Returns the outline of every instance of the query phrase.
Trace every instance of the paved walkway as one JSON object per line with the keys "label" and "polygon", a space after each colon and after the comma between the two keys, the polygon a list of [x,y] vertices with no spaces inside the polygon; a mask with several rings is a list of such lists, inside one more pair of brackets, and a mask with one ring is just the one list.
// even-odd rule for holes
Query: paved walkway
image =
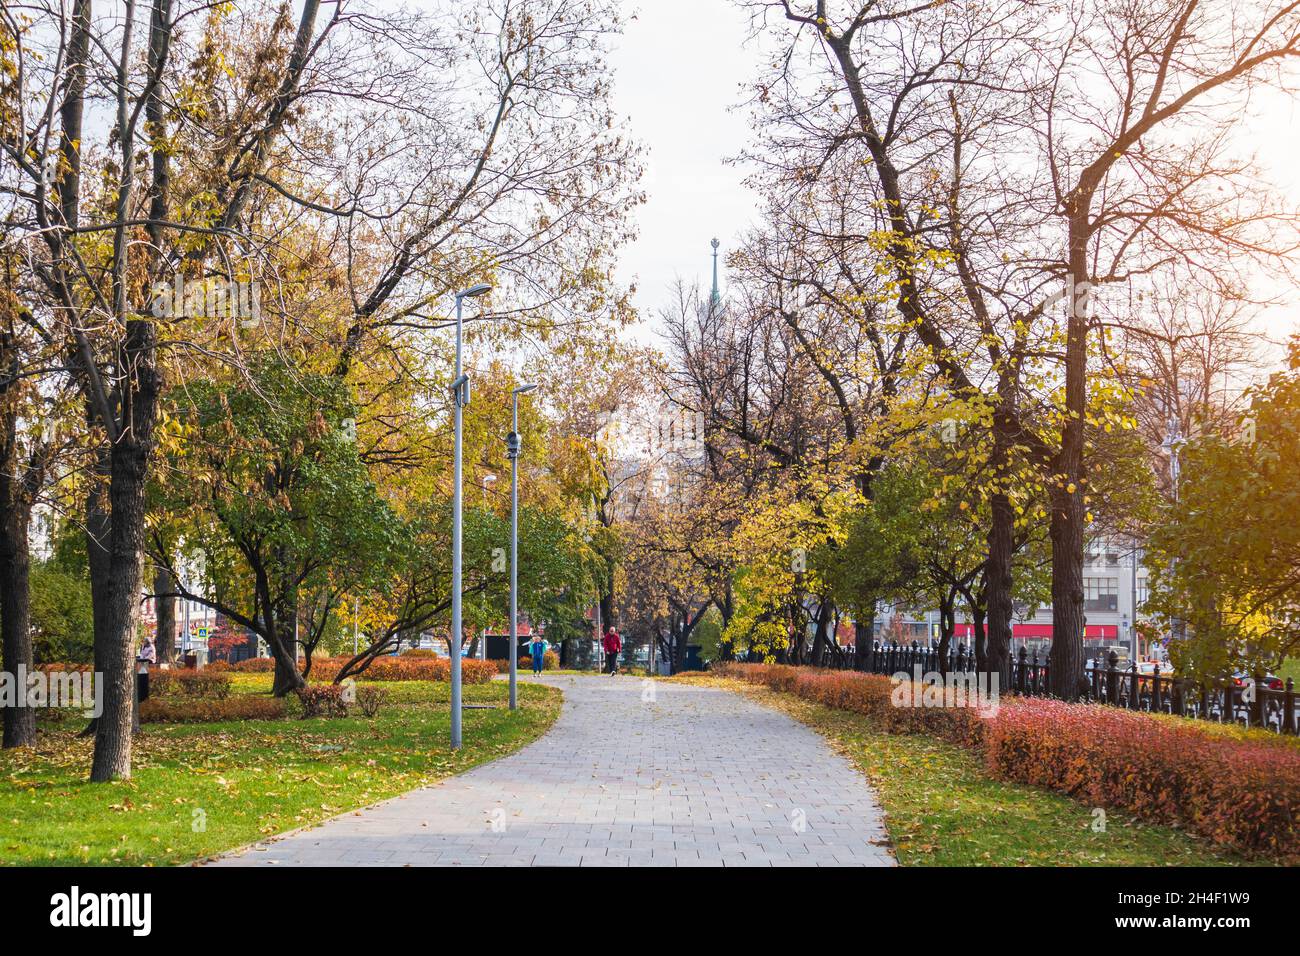
{"label": "paved walkway", "polygon": [[644,681],[632,676],[543,677],[542,681],[565,692],[562,714],[547,735],[519,752],[431,786],[216,861],[214,865],[335,865],[784,866],[893,865],[878,804],[866,780],[816,733],[786,716],[719,688]]}

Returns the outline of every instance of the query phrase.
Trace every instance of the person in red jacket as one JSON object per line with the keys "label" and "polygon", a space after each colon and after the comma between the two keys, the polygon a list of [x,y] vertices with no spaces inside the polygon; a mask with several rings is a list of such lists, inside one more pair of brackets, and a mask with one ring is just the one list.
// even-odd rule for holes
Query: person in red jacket
{"label": "person in red jacket", "polygon": [[621,640],[616,630],[612,626],[608,627],[602,640],[602,645],[605,652],[609,669],[608,673],[613,676],[617,671],[618,654],[621,650]]}

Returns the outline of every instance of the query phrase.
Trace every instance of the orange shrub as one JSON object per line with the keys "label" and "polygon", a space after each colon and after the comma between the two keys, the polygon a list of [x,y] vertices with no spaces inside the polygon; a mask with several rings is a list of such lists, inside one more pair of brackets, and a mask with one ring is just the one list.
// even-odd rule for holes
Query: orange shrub
{"label": "orange shrub", "polygon": [[231,688],[231,679],[228,674],[208,668],[201,670],[181,668],[165,670],[154,668],[150,672],[150,695],[171,698],[211,698],[222,699],[228,696]]}
{"label": "orange shrub", "polygon": [[989,771],[996,776],[1065,793],[1092,806],[1121,807],[1156,823],[1185,827],[1220,845],[1288,860],[1300,859],[1300,750],[1284,740],[1239,740],[1213,735],[1191,724],[1095,704],[1072,704],[1044,698],[1002,697],[996,714],[985,718],[969,707],[895,707],[891,701],[892,679],[883,675],[773,665],[721,664],[714,669],[718,674],[788,692],[830,707],[862,713],[883,730],[893,733],[926,733],[983,751]]}
{"label": "orange shrub", "polygon": [[[402,656],[384,656],[377,658],[362,672],[353,676],[360,681],[450,681],[450,664],[448,658],[435,658]],[[462,661],[462,682],[466,684],[480,684],[490,682],[497,672],[496,662],[465,658]],[[311,679],[323,681],[332,680],[338,675],[349,658],[314,658],[310,675]]]}
{"label": "orange shrub", "polygon": [[142,723],[182,723],[280,719],[286,715],[283,700],[269,697],[240,696],[232,698],[197,698],[174,700],[151,698],[140,704],[140,719]]}
{"label": "orange shrub", "polygon": [[1070,704],[1049,699],[1025,698],[990,722],[985,758],[991,771],[1004,778],[1057,790],[1097,806],[1121,806],[1156,822],[1182,825],[1213,842],[1243,850],[1287,858],[1300,857],[1300,751],[1284,742],[1244,741],[1210,735],[1191,726],[1157,720],[1148,715],[1095,704]]}
{"label": "orange shrub", "polygon": [[296,692],[303,707],[302,718],[306,719],[320,716],[333,717],[344,717],[348,715],[347,703],[344,697],[344,688],[338,685],[328,684],[308,684]]}
{"label": "orange shrub", "polygon": [[[554,651],[546,651],[543,656],[543,670],[553,670],[559,668],[559,654]],[[521,651],[518,660],[518,668],[520,672],[532,670],[531,654]],[[492,661],[499,674],[509,674],[509,663],[508,659]]]}
{"label": "orange shrub", "polygon": [[891,733],[928,733],[965,745],[976,745],[982,740],[987,720],[969,707],[894,707],[891,701],[893,683],[890,677],[877,674],[776,665],[723,663],[715,666],[714,672],[796,695],[833,708],[848,710],[865,715]]}

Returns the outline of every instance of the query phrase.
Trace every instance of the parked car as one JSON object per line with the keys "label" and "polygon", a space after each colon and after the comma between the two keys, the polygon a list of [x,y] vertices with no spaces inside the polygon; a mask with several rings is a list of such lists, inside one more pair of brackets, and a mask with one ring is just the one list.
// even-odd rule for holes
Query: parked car
{"label": "parked car", "polygon": [[[1284,681],[1276,675],[1265,673],[1262,678],[1262,686],[1271,690],[1285,690]],[[1239,688],[1244,687],[1248,681],[1252,680],[1254,675],[1244,671],[1238,671],[1233,673],[1232,678],[1235,686]]]}

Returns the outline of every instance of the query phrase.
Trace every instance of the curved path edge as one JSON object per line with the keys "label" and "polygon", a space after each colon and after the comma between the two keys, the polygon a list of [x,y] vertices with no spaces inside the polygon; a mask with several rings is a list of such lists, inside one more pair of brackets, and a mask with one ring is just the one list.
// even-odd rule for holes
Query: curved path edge
{"label": "curved path edge", "polygon": [[208,866],[422,866],[833,866],[894,865],[879,803],[865,777],[818,734],[792,718],[731,691],[712,686],[650,681],[628,676],[559,676],[538,679],[564,693],[561,715],[544,735],[519,751],[403,795],[214,858]]}

